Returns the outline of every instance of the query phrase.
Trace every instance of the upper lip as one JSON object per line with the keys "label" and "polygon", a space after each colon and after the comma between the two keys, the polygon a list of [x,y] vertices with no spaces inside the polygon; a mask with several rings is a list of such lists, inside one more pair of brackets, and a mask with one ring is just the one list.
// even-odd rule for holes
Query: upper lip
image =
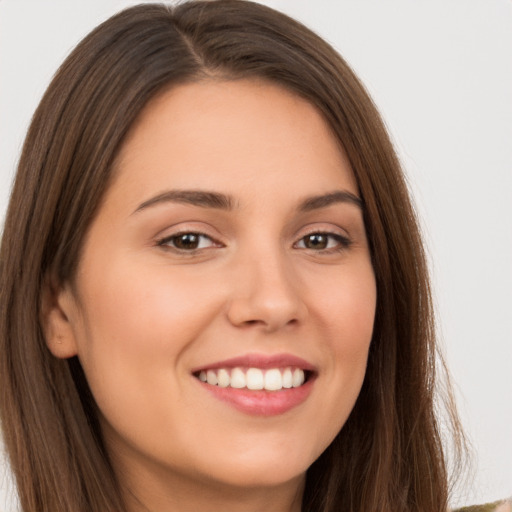
{"label": "upper lip", "polygon": [[231,368],[240,367],[267,369],[276,368],[295,367],[312,372],[316,371],[316,367],[304,359],[291,354],[283,353],[269,355],[253,353],[247,354],[203,365],[192,370],[192,373],[194,373],[209,369]]}

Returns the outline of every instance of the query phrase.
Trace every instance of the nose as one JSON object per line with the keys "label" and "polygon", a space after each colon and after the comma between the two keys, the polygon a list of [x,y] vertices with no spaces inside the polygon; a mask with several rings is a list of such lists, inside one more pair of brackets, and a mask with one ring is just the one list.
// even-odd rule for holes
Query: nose
{"label": "nose", "polygon": [[301,290],[300,284],[290,264],[286,262],[285,258],[273,257],[259,257],[253,254],[235,265],[231,273],[231,277],[233,285],[231,299],[228,306],[228,319],[235,326],[239,327],[258,326],[266,332],[272,332],[288,326],[298,324],[304,320],[307,314],[307,309]]}

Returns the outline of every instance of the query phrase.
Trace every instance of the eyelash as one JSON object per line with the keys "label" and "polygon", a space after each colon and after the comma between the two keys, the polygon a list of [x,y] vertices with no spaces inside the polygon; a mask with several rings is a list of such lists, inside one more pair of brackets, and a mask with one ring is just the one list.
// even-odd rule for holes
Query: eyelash
{"label": "eyelash", "polygon": [[190,250],[181,248],[171,245],[174,241],[180,238],[184,237],[188,235],[197,237],[201,240],[202,239],[207,239],[211,241],[212,245],[216,245],[220,247],[223,244],[220,244],[207,234],[195,231],[182,231],[163,238],[157,241],[157,245],[161,247],[175,251],[175,252],[193,254],[202,251],[206,247],[201,247],[190,249]]}
{"label": "eyelash", "polygon": [[[189,249],[180,248],[173,245],[178,238],[188,236],[199,237],[199,246],[201,243],[201,239],[206,239],[210,240],[212,246],[222,247],[223,245],[205,233],[194,231],[183,231],[163,238],[157,241],[157,246],[182,254],[187,254],[192,255],[202,251],[209,247],[200,247]],[[337,233],[322,231],[314,231],[306,234],[294,243],[294,247],[301,242],[303,242],[309,237],[317,236],[318,237],[328,237],[327,246],[334,240],[336,244],[334,247],[328,247],[318,250],[306,247],[301,247],[301,249],[308,250],[319,253],[328,254],[341,252],[349,248],[353,242],[350,239]]]}
{"label": "eyelash", "polygon": [[317,236],[318,237],[328,237],[327,245],[333,240],[334,240],[336,244],[334,247],[327,247],[323,249],[317,250],[305,247],[303,249],[308,249],[317,252],[321,252],[325,254],[338,253],[343,251],[347,249],[351,246],[352,242],[349,238],[337,233],[328,232],[324,231],[313,231],[308,233],[299,239],[299,241],[294,244],[294,246],[301,242],[305,241],[309,237]]}

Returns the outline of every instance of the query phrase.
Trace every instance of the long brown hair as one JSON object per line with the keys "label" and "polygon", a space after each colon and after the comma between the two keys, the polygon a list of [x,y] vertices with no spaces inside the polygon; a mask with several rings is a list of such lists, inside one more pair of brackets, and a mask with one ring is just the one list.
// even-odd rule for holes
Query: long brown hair
{"label": "long brown hair", "polygon": [[[308,471],[302,509],[307,512],[362,511],[447,511],[448,479],[436,409],[436,344],[428,274],[419,229],[397,157],[375,106],[345,61],[325,42],[301,24],[267,7],[243,0],[193,1],[174,7],[147,4],[127,9],[103,23],[82,41],[61,66],[36,111],[24,145],[6,219],[0,254],[0,388],[2,423],[6,444],[24,512],[120,512],[123,508],[122,496],[102,440],[95,405],[77,357],[66,361],[51,356],[41,330],[41,293],[50,274],[62,283],[73,279],[84,237],[111,178],[113,163],[127,133],[150,98],[173,85],[216,77],[221,79],[258,78],[277,83],[307,100],[323,114],[348,155],[364,202],[364,214],[378,290],[376,317],[366,376],[359,398],[342,431]],[[454,409],[449,406],[449,420],[457,441],[461,439]]]}

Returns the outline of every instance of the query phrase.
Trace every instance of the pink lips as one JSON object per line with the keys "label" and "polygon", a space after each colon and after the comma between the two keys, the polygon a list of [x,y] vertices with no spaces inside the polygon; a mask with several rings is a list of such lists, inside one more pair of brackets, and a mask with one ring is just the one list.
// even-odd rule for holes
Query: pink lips
{"label": "pink lips", "polygon": [[265,369],[283,367],[298,367],[311,372],[315,371],[315,367],[302,358],[289,354],[262,355],[258,354],[248,354],[241,356],[216,362],[193,369],[191,373],[196,373],[202,370],[211,369],[243,367],[255,367]]}
{"label": "pink lips", "polygon": [[289,354],[264,355],[256,354],[249,354],[242,356],[216,362],[193,369],[192,374],[197,375],[201,370],[231,369],[236,367],[243,368],[258,368],[264,370],[274,368],[296,367],[302,369],[308,373],[308,377],[305,383],[299,387],[283,389],[276,391],[240,389],[228,387],[221,387],[201,382],[197,378],[197,383],[214,397],[232,406],[238,410],[246,414],[261,416],[273,416],[285,413],[304,402],[310,394],[316,378],[316,371],[315,367],[302,358]]}

